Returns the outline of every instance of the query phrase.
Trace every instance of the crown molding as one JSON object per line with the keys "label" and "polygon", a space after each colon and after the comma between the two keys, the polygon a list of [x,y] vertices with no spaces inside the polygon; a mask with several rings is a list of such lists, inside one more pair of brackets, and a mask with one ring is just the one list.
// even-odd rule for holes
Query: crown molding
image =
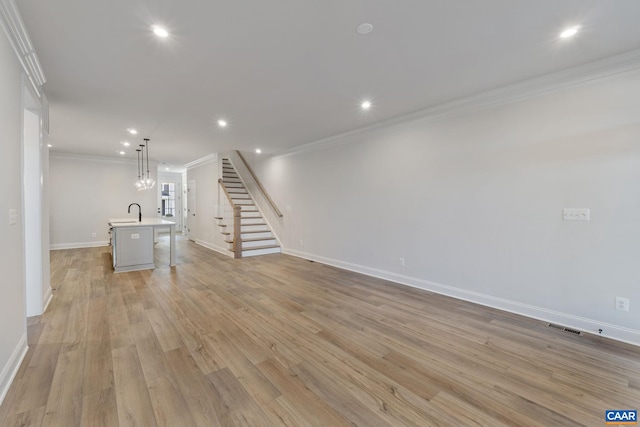
{"label": "crown molding", "polygon": [[0,0],[0,25],[3,29],[10,43],[13,48],[24,71],[39,97],[41,96],[41,87],[46,81],[44,74],[37,55],[22,19],[20,12],[14,0]]}
{"label": "crown molding", "polygon": [[640,49],[548,74],[448,102],[378,122],[374,124],[351,131],[342,133],[273,153],[274,157],[284,157],[296,154],[321,150],[349,143],[356,137],[362,134],[380,130],[394,125],[418,121],[426,121],[439,120],[523,100],[600,80],[604,80],[640,69]]}
{"label": "crown molding", "polygon": [[211,154],[191,162],[184,165],[184,167],[188,170],[192,168],[200,166],[217,161],[218,156],[217,153],[212,153],[214,154]]}
{"label": "crown molding", "polygon": [[[73,160],[92,161],[106,163],[121,164],[131,164],[138,163],[137,159],[133,159],[124,157],[108,157],[89,155],[71,153],[53,152],[49,151],[49,158],[71,159]],[[150,160],[149,164],[156,168],[159,163],[154,160]]]}

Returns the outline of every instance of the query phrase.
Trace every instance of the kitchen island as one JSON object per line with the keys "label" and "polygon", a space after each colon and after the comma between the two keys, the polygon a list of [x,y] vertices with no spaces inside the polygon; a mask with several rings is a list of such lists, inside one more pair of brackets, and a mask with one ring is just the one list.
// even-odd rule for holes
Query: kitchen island
{"label": "kitchen island", "polygon": [[169,266],[175,266],[175,222],[168,221],[156,218],[144,219],[140,221],[129,218],[124,219],[110,219],[108,224],[110,228],[113,266],[115,272],[122,272],[142,270],[155,268],[154,257],[154,230],[161,228],[170,228],[170,255]]}

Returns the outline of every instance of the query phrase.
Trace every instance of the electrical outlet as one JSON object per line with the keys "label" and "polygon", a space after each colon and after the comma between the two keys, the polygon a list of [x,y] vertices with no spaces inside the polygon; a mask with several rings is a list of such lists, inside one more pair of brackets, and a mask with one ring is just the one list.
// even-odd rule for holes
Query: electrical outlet
{"label": "electrical outlet", "polygon": [[615,302],[615,306],[616,310],[628,312],[629,310],[630,300],[627,298],[620,297],[616,297]]}
{"label": "electrical outlet", "polygon": [[97,234],[98,233],[95,232],[91,233],[91,237],[94,238],[98,237],[97,236]]}
{"label": "electrical outlet", "polygon": [[303,239],[300,239],[299,242],[300,246],[303,246],[304,244],[304,243]]}
{"label": "electrical outlet", "polygon": [[401,266],[404,267],[405,265],[405,260],[404,258],[400,258],[399,261]]}
{"label": "electrical outlet", "polygon": [[137,232],[136,234],[132,234],[130,235],[131,239],[139,239],[140,237],[140,236]]}

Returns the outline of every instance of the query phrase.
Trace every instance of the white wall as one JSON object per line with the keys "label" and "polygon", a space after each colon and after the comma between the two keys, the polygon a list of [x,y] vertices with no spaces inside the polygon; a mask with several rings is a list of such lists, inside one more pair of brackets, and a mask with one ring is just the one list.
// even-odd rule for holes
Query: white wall
{"label": "white wall", "polygon": [[[138,208],[133,206],[129,215],[127,208],[132,202],[141,204],[143,218],[157,217],[157,189],[138,191],[132,186],[137,177],[137,163],[122,159],[113,159],[56,155],[52,153],[50,157],[49,173],[50,181],[50,242],[52,249],[98,246],[109,244],[108,218],[138,218]],[[92,233],[96,233],[96,237],[92,237]]]}
{"label": "white wall", "polygon": [[[26,338],[25,285],[24,266],[23,226],[21,219],[22,196],[21,191],[22,173],[21,175],[22,91],[21,69],[16,56],[4,34],[0,31],[0,145],[2,152],[0,159],[0,180],[3,184],[0,200],[0,269],[2,276],[0,287],[0,402],[2,401],[27,347]],[[17,222],[14,226],[9,224],[9,209],[16,209]]]}
{"label": "white wall", "polygon": [[[219,215],[217,211],[220,197],[218,179],[221,177],[219,161],[217,159],[187,169],[187,182],[194,180],[196,183],[196,204],[195,228],[191,222],[188,226],[191,228],[190,238],[197,243],[226,255],[231,255],[231,252],[227,249],[228,245],[224,242],[224,238],[216,224],[215,216]],[[189,215],[186,221],[194,221],[194,217]]]}
{"label": "white wall", "polygon": [[[385,278],[597,333],[601,327],[604,335],[640,344],[640,141],[640,72],[634,72],[496,107],[439,120],[425,118],[352,135],[330,143],[331,147],[273,157],[255,157],[259,176],[285,215],[278,233],[287,252]],[[591,208],[591,222],[562,221],[562,208]],[[631,298],[631,312],[616,311],[613,303],[616,296]]]}

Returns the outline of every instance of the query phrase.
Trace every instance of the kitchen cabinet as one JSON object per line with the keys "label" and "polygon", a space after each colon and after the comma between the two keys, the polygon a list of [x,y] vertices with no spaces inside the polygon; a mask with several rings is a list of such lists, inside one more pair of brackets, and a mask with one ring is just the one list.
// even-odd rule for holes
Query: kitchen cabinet
{"label": "kitchen cabinet", "polygon": [[122,272],[142,270],[155,268],[154,257],[154,229],[170,227],[170,266],[175,265],[175,223],[168,221],[154,218],[141,221],[126,219],[115,219],[109,220],[111,238],[113,267],[116,272]]}

